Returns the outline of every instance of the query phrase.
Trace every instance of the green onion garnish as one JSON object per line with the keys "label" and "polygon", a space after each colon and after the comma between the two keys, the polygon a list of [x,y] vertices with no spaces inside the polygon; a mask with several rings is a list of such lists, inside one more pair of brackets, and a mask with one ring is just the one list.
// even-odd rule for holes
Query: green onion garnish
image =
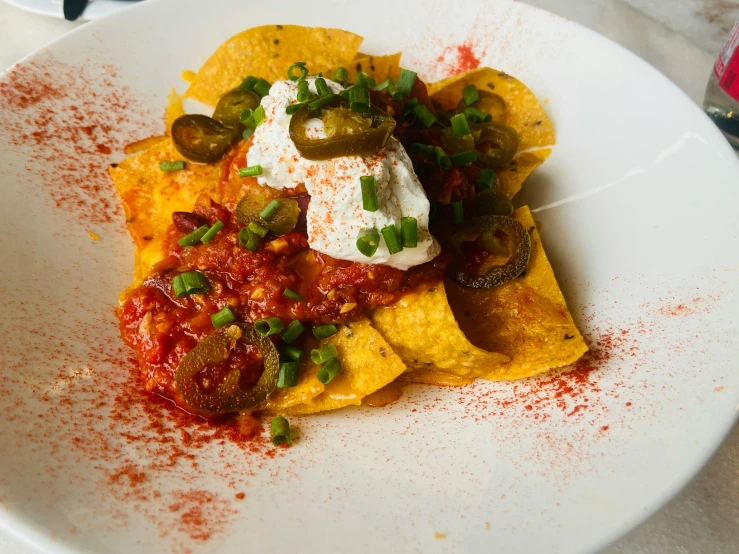
{"label": "green onion garnish", "polygon": [[450,118],[450,122],[455,135],[461,137],[465,136],[471,133],[466,117],[463,113],[454,115]]}
{"label": "green onion garnish", "polygon": [[355,85],[360,87],[367,88],[373,88],[376,82],[366,73],[362,71],[357,71],[355,78]]}
{"label": "green onion garnish", "polygon": [[[287,73],[288,79],[292,81],[297,81],[301,79],[305,79],[308,75],[309,71],[306,67],[306,62],[295,62],[288,68]],[[298,72],[296,75],[294,72],[296,69]]]}
{"label": "green onion garnish", "polygon": [[279,333],[283,330],[283,324],[279,317],[273,317],[257,320],[254,324],[254,328],[258,333],[264,337]]}
{"label": "green onion garnish", "polygon": [[269,93],[271,88],[271,84],[262,78],[260,78],[255,84],[253,90],[256,93],[260,96],[267,96]]}
{"label": "green onion garnish", "polygon": [[381,90],[389,89],[388,91],[393,88],[394,88],[394,81],[390,76],[389,78],[382,82],[378,84],[374,87],[374,90],[380,91]]}
{"label": "green onion garnish", "polygon": [[241,112],[240,117],[240,121],[241,123],[246,125],[252,117],[253,115],[253,110],[248,108]]}
{"label": "green onion garnish", "polygon": [[247,114],[243,120],[242,120],[240,115],[241,122],[250,130],[254,131],[259,124],[266,118],[264,109],[260,106],[251,112],[251,115],[245,113],[250,110],[245,110],[242,115]]}
{"label": "green onion garnish", "polygon": [[319,340],[330,337],[338,332],[338,330],[336,326],[332,324],[328,324],[316,327],[313,327],[312,331],[315,337]]}
{"label": "green onion garnish", "polygon": [[185,292],[180,297],[192,294],[204,294],[210,290],[209,284],[205,276],[201,273],[197,271],[191,271],[180,274],[179,276],[181,280],[181,288],[180,290]]}
{"label": "green onion garnish", "polygon": [[219,232],[224,226],[223,222],[219,220],[202,236],[201,241],[203,244],[207,244],[213,240],[213,239]]}
{"label": "green onion garnish", "polygon": [[477,160],[477,152],[474,150],[470,150],[450,156],[451,166],[458,166],[467,165]]}
{"label": "green onion garnish", "polygon": [[414,85],[417,77],[417,73],[406,69],[401,69],[399,77],[397,83],[396,88],[396,92],[403,96],[408,96],[411,92]]}
{"label": "green onion garnish", "polygon": [[239,231],[238,238],[240,245],[248,249],[253,252],[257,251],[261,242],[260,236],[253,232],[246,226]]}
{"label": "green onion garnish", "polygon": [[227,305],[223,309],[216,313],[211,315],[211,319],[213,326],[217,328],[232,322],[236,320],[236,318]]}
{"label": "green onion garnish", "polygon": [[341,366],[340,362],[337,358],[333,358],[329,360],[318,370],[317,375],[318,380],[323,384],[327,384],[336,377],[341,370]]}
{"label": "green onion garnish", "polygon": [[359,235],[356,242],[357,249],[364,255],[371,258],[375,253],[380,243],[380,236],[378,230],[374,229],[367,229],[360,231]]}
{"label": "green onion garnish", "polygon": [[487,168],[483,168],[476,182],[477,186],[480,190],[486,190],[491,189],[496,179],[496,173],[491,169]]}
{"label": "green onion garnish", "polygon": [[310,102],[308,106],[310,110],[315,110],[319,108],[332,101],[334,97],[331,93],[320,97]]}
{"label": "green onion garnish", "polygon": [[492,116],[473,107],[468,107],[462,110],[468,121],[475,123],[483,123],[488,122],[492,120]]}
{"label": "green onion garnish", "polygon": [[270,221],[278,211],[282,208],[282,204],[277,200],[273,200],[259,213],[259,217],[265,221]]}
{"label": "green onion garnish", "polygon": [[424,126],[429,127],[436,122],[436,118],[430,110],[425,106],[420,104],[413,107],[413,112],[416,116],[421,122]]}
{"label": "green onion garnish", "polygon": [[324,79],[320,77],[315,80],[315,85],[318,95],[321,96],[331,94],[331,92]]}
{"label": "green onion garnish", "polygon": [[333,74],[331,79],[336,82],[340,83],[342,86],[346,87],[348,84],[348,77],[349,77],[347,69],[343,67],[339,67]]}
{"label": "green onion garnish", "polygon": [[413,248],[417,246],[417,219],[412,217],[401,217],[401,243],[404,248]]}
{"label": "green onion garnish", "polygon": [[279,364],[279,371],[277,383],[277,388],[288,388],[297,386],[298,380],[298,362],[285,362]]}
{"label": "green onion garnish", "polygon": [[311,94],[309,88],[308,83],[305,79],[301,79],[298,83],[297,88],[298,92],[297,93],[297,102],[306,102],[311,98]]}
{"label": "green onion garnish", "polygon": [[298,293],[286,287],[283,291],[283,295],[288,298],[290,298],[296,300],[304,300],[304,297]]}
{"label": "green onion garnish", "polygon": [[253,113],[253,119],[256,126],[260,125],[266,118],[266,116],[263,108],[261,105],[255,109]]}
{"label": "green onion garnish", "polygon": [[245,140],[248,140],[254,132],[254,130],[253,130],[248,127],[246,127],[243,132],[242,134],[242,138]]}
{"label": "green onion garnish", "polygon": [[304,104],[305,103],[294,103],[296,104],[291,104],[286,107],[286,114],[291,115],[297,112]]}
{"label": "green onion garnish", "polygon": [[183,284],[181,275],[176,275],[172,280],[172,285],[174,293],[177,298],[182,298],[188,295],[185,289]]}
{"label": "green onion garnish", "polygon": [[400,252],[403,248],[400,242],[397,230],[396,231],[395,225],[391,224],[381,229],[381,233],[384,239],[389,252],[391,255]]}
{"label": "green onion garnish", "polygon": [[243,90],[253,91],[254,87],[258,80],[255,76],[247,76],[237,88]]}
{"label": "green onion garnish", "polygon": [[282,335],[282,341],[288,344],[290,344],[296,340],[304,331],[304,327],[299,320],[294,320],[287,327]]}
{"label": "green onion garnish", "polygon": [[261,165],[253,165],[255,166],[250,166],[238,169],[238,177],[250,177],[255,176],[262,175],[263,171]]}
{"label": "green onion garnish", "polygon": [[350,109],[356,112],[364,113],[369,111],[370,103],[369,93],[366,88],[355,86],[350,89],[349,102]]}
{"label": "green onion garnish", "polygon": [[335,358],[338,354],[335,346],[331,343],[328,343],[318,349],[312,349],[310,355],[312,361],[316,364],[320,364],[325,362],[332,358]]}
{"label": "green onion garnish", "polygon": [[451,159],[444,151],[441,147],[437,146],[433,148],[433,152],[437,165],[443,170],[449,169],[452,164]]}
{"label": "green onion garnish", "polygon": [[186,235],[178,240],[178,244],[183,247],[190,246],[200,243],[203,236],[207,233],[209,227],[208,225],[204,225]]}
{"label": "green onion garnish", "polygon": [[378,203],[375,179],[375,176],[361,176],[360,179],[363,207],[364,210],[371,212],[377,211],[378,207]]}
{"label": "green onion garnish", "polygon": [[164,161],[160,162],[159,167],[161,171],[166,172],[180,171],[185,169],[185,162],[181,160],[176,161]]}
{"label": "green onion garnish", "polygon": [[264,238],[268,232],[266,228],[253,221],[247,225],[248,230],[262,238]]}
{"label": "green onion garnish", "polygon": [[283,444],[290,445],[292,442],[289,422],[283,417],[279,416],[273,419],[270,426],[270,432],[271,442],[275,445],[281,445]]}
{"label": "green onion garnish", "polygon": [[434,156],[435,154],[434,148],[433,146],[420,143],[413,143],[410,148],[410,153],[417,153],[422,154],[428,156]]}
{"label": "green onion garnish", "polygon": [[297,362],[301,360],[303,355],[303,351],[296,347],[289,344],[281,344],[278,350],[281,356],[286,359]]}
{"label": "green onion garnish", "polygon": [[460,224],[464,222],[464,218],[463,205],[461,200],[456,202],[452,203],[453,215],[453,220],[455,224]]}
{"label": "green onion garnish", "polygon": [[479,100],[479,94],[474,84],[469,84],[462,90],[462,94],[464,102],[467,106],[470,106]]}
{"label": "green onion garnish", "polygon": [[350,87],[345,89],[339,92],[339,96],[348,99],[350,98],[350,92],[353,87],[353,86]]}

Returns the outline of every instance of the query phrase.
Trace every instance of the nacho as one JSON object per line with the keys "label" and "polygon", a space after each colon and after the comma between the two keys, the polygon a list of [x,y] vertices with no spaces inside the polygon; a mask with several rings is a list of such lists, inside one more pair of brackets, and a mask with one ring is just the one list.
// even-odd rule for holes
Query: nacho
{"label": "nacho", "polygon": [[165,131],[167,135],[171,135],[171,129],[172,125],[177,118],[185,114],[182,102],[182,98],[173,87],[169,93],[167,99],[167,104],[165,110]]}
{"label": "nacho", "polygon": [[507,165],[503,168],[497,171],[497,180],[496,187],[505,192],[508,196],[513,197],[520,191],[524,181],[550,155],[552,149],[546,148],[520,154],[516,157]]}
{"label": "nacho", "polygon": [[271,82],[286,78],[287,68],[296,61],[304,61],[314,72],[323,71],[347,64],[354,58],[362,41],[361,36],[344,30],[290,25],[267,25],[252,28],[232,36],[218,48],[197,72],[185,95],[214,107],[220,96],[239,85],[249,74]]}
{"label": "nacho", "polygon": [[362,71],[368,74],[368,76],[375,79],[378,84],[389,78],[397,79],[400,72],[400,66],[401,52],[384,56],[375,56],[363,55],[342,66],[336,66],[324,74],[330,78],[339,67],[344,67],[347,71],[350,83],[355,81],[357,72]]}
{"label": "nacho", "polygon": [[528,207],[521,207],[512,216],[530,231],[532,245],[529,263],[523,275],[502,285],[490,289],[476,290],[464,289],[453,283],[446,284],[449,302],[461,329],[474,345],[485,350],[500,352],[510,357],[510,361],[482,376],[488,380],[508,380],[534,376],[552,369],[569,365],[581,357],[588,349],[571,316],[543,248],[539,234]]}

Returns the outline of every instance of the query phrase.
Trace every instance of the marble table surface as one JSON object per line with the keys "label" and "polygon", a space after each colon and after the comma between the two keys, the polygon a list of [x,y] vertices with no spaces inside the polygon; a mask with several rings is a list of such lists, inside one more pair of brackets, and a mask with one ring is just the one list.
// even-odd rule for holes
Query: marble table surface
{"label": "marble table surface", "polygon": [[[664,73],[698,103],[702,101],[705,86],[714,60],[739,14],[739,1],[723,0],[525,0],[531,4],[568,18],[602,34],[636,53]],[[739,550],[739,425],[716,454],[690,485],[644,524],[605,550],[600,554],[736,554]],[[24,12],[0,1],[0,72],[23,57],[81,24],[52,19]],[[31,554],[35,552],[9,536],[0,534],[0,553]]]}

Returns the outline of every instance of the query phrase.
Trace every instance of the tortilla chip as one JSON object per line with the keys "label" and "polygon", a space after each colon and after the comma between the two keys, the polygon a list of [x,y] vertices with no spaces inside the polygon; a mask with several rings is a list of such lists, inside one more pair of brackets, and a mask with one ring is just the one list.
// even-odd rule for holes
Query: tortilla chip
{"label": "tortilla chip", "polygon": [[500,71],[489,68],[479,68],[428,85],[428,91],[430,96],[445,108],[450,109],[456,107],[462,95],[462,88],[473,83],[478,89],[491,91],[502,97],[508,109],[503,122],[512,127],[519,133],[521,140],[519,150],[552,145],[556,142],[552,123],[537,98],[526,86],[515,78]]}
{"label": "tortilla chip", "polygon": [[181,159],[171,140],[167,138],[158,141],[151,148],[110,167],[109,173],[122,202],[129,231],[136,245],[136,256],[135,283],[140,283],[155,264],[163,258],[163,242],[174,211],[191,211],[198,196],[204,192],[214,195],[221,171],[219,164],[196,164],[188,162],[182,171],[164,172],[159,169],[159,162]]}
{"label": "tortilla chip", "polygon": [[[289,415],[301,415],[336,409],[352,405],[360,405],[362,398],[389,384],[405,371],[406,367],[390,346],[368,321],[366,319],[341,326],[337,334],[320,344],[332,343],[336,347],[342,368],[340,373],[327,385],[322,393],[312,398],[309,402],[289,405],[281,399],[279,390],[271,396],[278,395],[267,411]],[[316,375],[320,366],[310,363],[300,369],[303,373],[299,385],[306,391],[313,383],[313,391],[320,385]],[[291,396],[289,392],[284,396]]]}
{"label": "tortilla chip", "polygon": [[372,323],[410,369],[433,369],[462,376],[475,376],[495,370],[508,360],[507,356],[483,350],[472,345],[461,331],[448,304],[443,283],[406,295],[393,305],[375,309],[370,316]]}
{"label": "tortilla chip", "polygon": [[124,146],[124,153],[129,156],[149,149],[166,140],[166,135],[157,135],[129,143]]}
{"label": "tortilla chip", "polygon": [[167,99],[167,104],[165,110],[165,131],[167,135],[171,135],[171,129],[172,125],[176,119],[185,114],[181,97],[173,87],[169,93]]}
{"label": "tortilla chip", "polygon": [[[266,400],[257,409],[272,413],[282,413],[287,409],[299,405],[308,405],[317,396],[324,392],[325,387],[316,377],[317,368],[307,355],[301,362],[299,368],[299,376],[297,386],[283,389],[275,389]],[[313,343],[310,347],[315,348],[318,343]],[[308,353],[311,350],[305,349]]]}
{"label": "tortilla chip", "polygon": [[185,95],[215,107],[220,96],[239,85],[245,77],[251,75],[263,78],[271,83],[277,80],[285,80],[288,67],[298,61],[304,61],[312,74],[346,64],[353,60],[362,41],[361,36],[343,30],[289,25],[267,25],[249,29],[235,35],[222,44],[200,68]]}
{"label": "tortilla chip", "polygon": [[530,152],[526,152],[518,155],[505,167],[497,171],[497,182],[496,187],[508,194],[508,196],[512,197],[521,190],[522,185],[525,180],[551,153],[551,149],[547,148]]}
{"label": "tortilla chip", "polygon": [[470,384],[474,381],[474,377],[465,377],[439,371],[422,369],[418,369],[404,373],[395,382],[403,385],[416,384],[423,384],[439,386],[448,386],[452,387]]}
{"label": "tortilla chip", "polygon": [[[397,79],[400,72],[400,63],[401,53],[399,53],[383,56],[377,56],[363,55],[363,57],[355,59],[343,66],[347,69],[349,82],[355,82],[357,71],[363,71],[376,80],[376,84],[384,81],[389,77]],[[324,74],[326,77],[330,78],[338,67],[342,67],[340,64]]]}
{"label": "tortilla chip", "polygon": [[449,302],[462,330],[476,347],[503,353],[510,357],[510,362],[482,376],[491,380],[508,380],[524,378],[546,372],[550,369],[569,365],[581,357],[588,349],[570,314],[545,253],[537,229],[527,206],[514,211],[513,217],[531,232],[531,257],[524,275],[495,288],[478,290],[467,289],[452,283],[448,283]]}

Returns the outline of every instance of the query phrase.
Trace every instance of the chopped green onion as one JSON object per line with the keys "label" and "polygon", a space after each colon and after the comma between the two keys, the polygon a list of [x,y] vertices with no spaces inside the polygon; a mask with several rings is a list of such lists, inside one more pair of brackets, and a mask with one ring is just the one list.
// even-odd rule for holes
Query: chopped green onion
{"label": "chopped green onion", "polygon": [[413,107],[413,112],[421,122],[424,126],[429,127],[437,121],[436,118],[430,110],[425,106],[420,104]]}
{"label": "chopped green onion", "polygon": [[227,305],[223,309],[216,313],[211,315],[211,319],[213,326],[217,328],[232,322],[236,320],[236,318]]}
{"label": "chopped green onion", "polygon": [[406,69],[401,69],[399,77],[397,83],[396,87],[396,91],[402,96],[408,96],[411,92],[414,85],[417,77],[417,73]]}
{"label": "chopped green onion", "polygon": [[464,218],[463,205],[461,200],[456,202],[452,203],[453,215],[453,220],[455,224],[460,224],[464,222]]}
{"label": "chopped green onion", "polygon": [[255,84],[253,90],[256,93],[260,96],[267,96],[269,93],[271,88],[271,84],[262,78],[260,78]]}
{"label": "chopped green onion", "polygon": [[479,100],[479,94],[474,84],[470,84],[463,88],[462,93],[463,98],[464,102],[467,106],[470,106]]}
{"label": "chopped green onion", "polygon": [[486,190],[491,189],[496,179],[496,173],[491,169],[487,168],[483,168],[476,182],[477,186],[480,190]]}
{"label": "chopped green onion", "polygon": [[185,169],[185,162],[181,160],[176,161],[164,161],[160,162],[159,167],[161,171],[166,172],[180,171]]}
{"label": "chopped green onion", "polygon": [[361,176],[360,179],[363,207],[364,210],[371,212],[377,211],[378,207],[378,203],[375,179],[375,176]]}
{"label": "chopped green onion", "polygon": [[305,103],[295,103],[287,106],[285,112],[286,110],[286,114],[291,115],[297,112],[304,104]]}
{"label": "chopped green onion", "polygon": [[453,131],[456,136],[462,137],[467,135],[471,133],[466,117],[463,112],[455,115],[450,118],[450,122],[452,126]]}
{"label": "chopped green onion", "polygon": [[334,97],[331,93],[320,97],[312,101],[308,104],[309,110],[315,110],[332,101]]}
{"label": "chopped green onion", "polygon": [[292,441],[289,422],[283,416],[278,416],[271,421],[270,432],[271,441],[275,446],[284,444],[289,445],[293,442]]}
{"label": "chopped green onion", "polygon": [[360,87],[367,88],[373,88],[376,82],[366,73],[362,71],[357,71],[355,78],[355,85]]}
{"label": "chopped green onion", "polygon": [[373,229],[367,229],[360,231],[356,243],[357,248],[364,256],[371,257],[375,254],[380,242],[380,234],[376,229],[372,228]]}
{"label": "chopped green onion", "polygon": [[297,300],[304,300],[304,297],[298,293],[288,288],[283,289],[283,294],[285,297]]}
{"label": "chopped green onion", "polygon": [[240,122],[243,124],[247,124],[250,119],[252,118],[253,114],[253,110],[248,108],[241,112],[240,117]]}
{"label": "chopped green onion", "polygon": [[266,116],[263,108],[261,105],[255,109],[253,113],[253,117],[255,125],[255,126],[259,126],[266,118]]}
{"label": "chopped green onion", "polygon": [[415,97],[411,98],[410,98],[403,103],[403,110],[404,112],[408,111],[412,111],[414,107],[419,105],[419,100]]}
{"label": "chopped green onion", "polygon": [[339,67],[333,74],[331,79],[336,82],[340,83],[342,86],[346,87],[348,84],[348,77],[349,77],[347,69],[343,67]]}
{"label": "chopped green onion", "polygon": [[250,166],[238,169],[238,176],[243,178],[244,177],[250,177],[255,176],[262,175],[263,171],[261,165],[253,165],[255,166]]}
{"label": "chopped green onion", "polygon": [[298,83],[297,88],[298,89],[297,96],[297,102],[304,102],[308,101],[311,97],[311,93],[309,89],[308,83],[305,79],[301,79]]}
{"label": "chopped green onion", "polygon": [[188,295],[183,284],[181,275],[176,275],[172,280],[172,285],[174,293],[177,298],[182,298]]}
{"label": "chopped green onion", "polygon": [[339,96],[343,97],[344,98],[349,99],[350,95],[351,88],[353,88],[353,86],[348,88],[347,88],[339,92]]}
{"label": "chopped green onion", "polygon": [[438,166],[443,170],[449,169],[452,164],[451,159],[444,151],[441,147],[437,146],[433,148],[434,154],[435,159]]}
{"label": "chopped green onion", "polygon": [[474,150],[470,150],[450,156],[451,165],[456,166],[467,165],[477,160],[477,152]]}
{"label": "chopped green onion", "polygon": [[261,242],[260,236],[252,231],[248,227],[244,227],[239,231],[238,238],[240,245],[248,249],[253,252],[257,251]]}
{"label": "chopped green onion", "polygon": [[329,337],[339,332],[336,326],[332,324],[327,324],[317,327],[313,327],[312,331],[315,337],[320,340]]}
{"label": "chopped green onion", "polygon": [[201,273],[197,271],[190,271],[180,274],[182,284],[186,294],[204,294],[210,290],[209,284],[205,276]]}
{"label": "chopped green onion", "polygon": [[254,130],[253,130],[248,127],[246,127],[243,132],[242,134],[242,138],[245,140],[248,140],[254,132]]}
{"label": "chopped green onion", "polygon": [[389,252],[392,255],[402,251],[403,248],[400,241],[395,225],[391,224],[381,229],[381,233],[384,239]]}
{"label": "chopped green onion", "polygon": [[310,355],[312,361],[316,364],[320,364],[325,362],[332,358],[335,358],[338,354],[338,353],[333,343],[328,343],[318,349],[312,349]]}
{"label": "chopped green onion", "polygon": [[[241,121],[249,130],[250,128],[253,132],[259,124],[266,118],[265,113],[263,108],[259,106],[249,115],[244,120],[240,118]],[[246,113],[247,109],[242,114]]]}
{"label": "chopped green onion", "polygon": [[375,86],[373,89],[378,91],[388,89],[389,93],[391,89],[394,89],[394,81],[390,76],[389,78]]}
{"label": "chopped green onion", "polygon": [[303,355],[303,351],[296,347],[289,344],[281,344],[278,350],[281,356],[286,359],[297,362],[301,360]]}
{"label": "chopped green onion", "polygon": [[202,236],[201,241],[203,244],[207,244],[213,240],[213,239],[219,232],[224,226],[223,222],[219,220]]}
{"label": "chopped green onion", "polygon": [[321,96],[331,94],[331,92],[324,79],[320,77],[315,80],[315,85],[318,95]]}
{"label": "chopped green onion", "polygon": [[[292,81],[297,81],[303,79],[308,76],[309,71],[306,67],[306,62],[295,62],[288,68],[287,73],[288,79]],[[298,74],[294,74],[294,70],[298,70]]]}
{"label": "chopped green onion", "polygon": [[285,343],[290,344],[296,340],[303,332],[305,328],[299,320],[293,320],[288,326],[285,330],[282,336],[282,339]]}
{"label": "chopped green onion", "polygon": [[277,384],[277,388],[288,388],[297,386],[298,382],[298,362],[285,362],[279,364],[279,370]]}
{"label": "chopped green onion", "polygon": [[428,156],[435,156],[435,151],[433,146],[420,143],[413,143],[410,148],[411,153],[417,153],[422,154]]}
{"label": "chopped green onion", "polygon": [[349,104],[351,110],[362,113],[369,111],[370,103],[369,93],[368,93],[367,89],[356,86],[350,89]]}
{"label": "chopped green onion", "polygon": [[279,317],[273,317],[257,320],[254,324],[254,328],[256,332],[265,337],[279,333],[283,330],[283,324]]}
{"label": "chopped green onion", "polygon": [[341,370],[341,366],[340,362],[337,358],[333,358],[329,360],[318,370],[317,375],[318,380],[323,384],[327,384],[336,377]]}
{"label": "chopped green onion", "polygon": [[253,221],[247,225],[248,230],[262,238],[264,238],[268,232],[266,228]]}
{"label": "chopped green onion", "polygon": [[277,200],[273,200],[259,213],[259,217],[265,221],[270,221],[278,211],[282,208],[282,204]]}
{"label": "chopped green onion", "polygon": [[243,90],[253,91],[254,87],[258,80],[255,76],[247,76],[237,88]]}
{"label": "chopped green onion", "polygon": [[183,247],[199,244],[202,238],[207,232],[209,229],[209,225],[204,225],[186,235],[178,240],[178,244]]}
{"label": "chopped green onion", "polygon": [[401,217],[401,243],[404,248],[413,248],[417,246],[417,219],[412,217]]}
{"label": "chopped green onion", "polygon": [[483,123],[488,122],[492,120],[492,116],[473,107],[468,107],[462,110],[468,121],[475,123]]}

